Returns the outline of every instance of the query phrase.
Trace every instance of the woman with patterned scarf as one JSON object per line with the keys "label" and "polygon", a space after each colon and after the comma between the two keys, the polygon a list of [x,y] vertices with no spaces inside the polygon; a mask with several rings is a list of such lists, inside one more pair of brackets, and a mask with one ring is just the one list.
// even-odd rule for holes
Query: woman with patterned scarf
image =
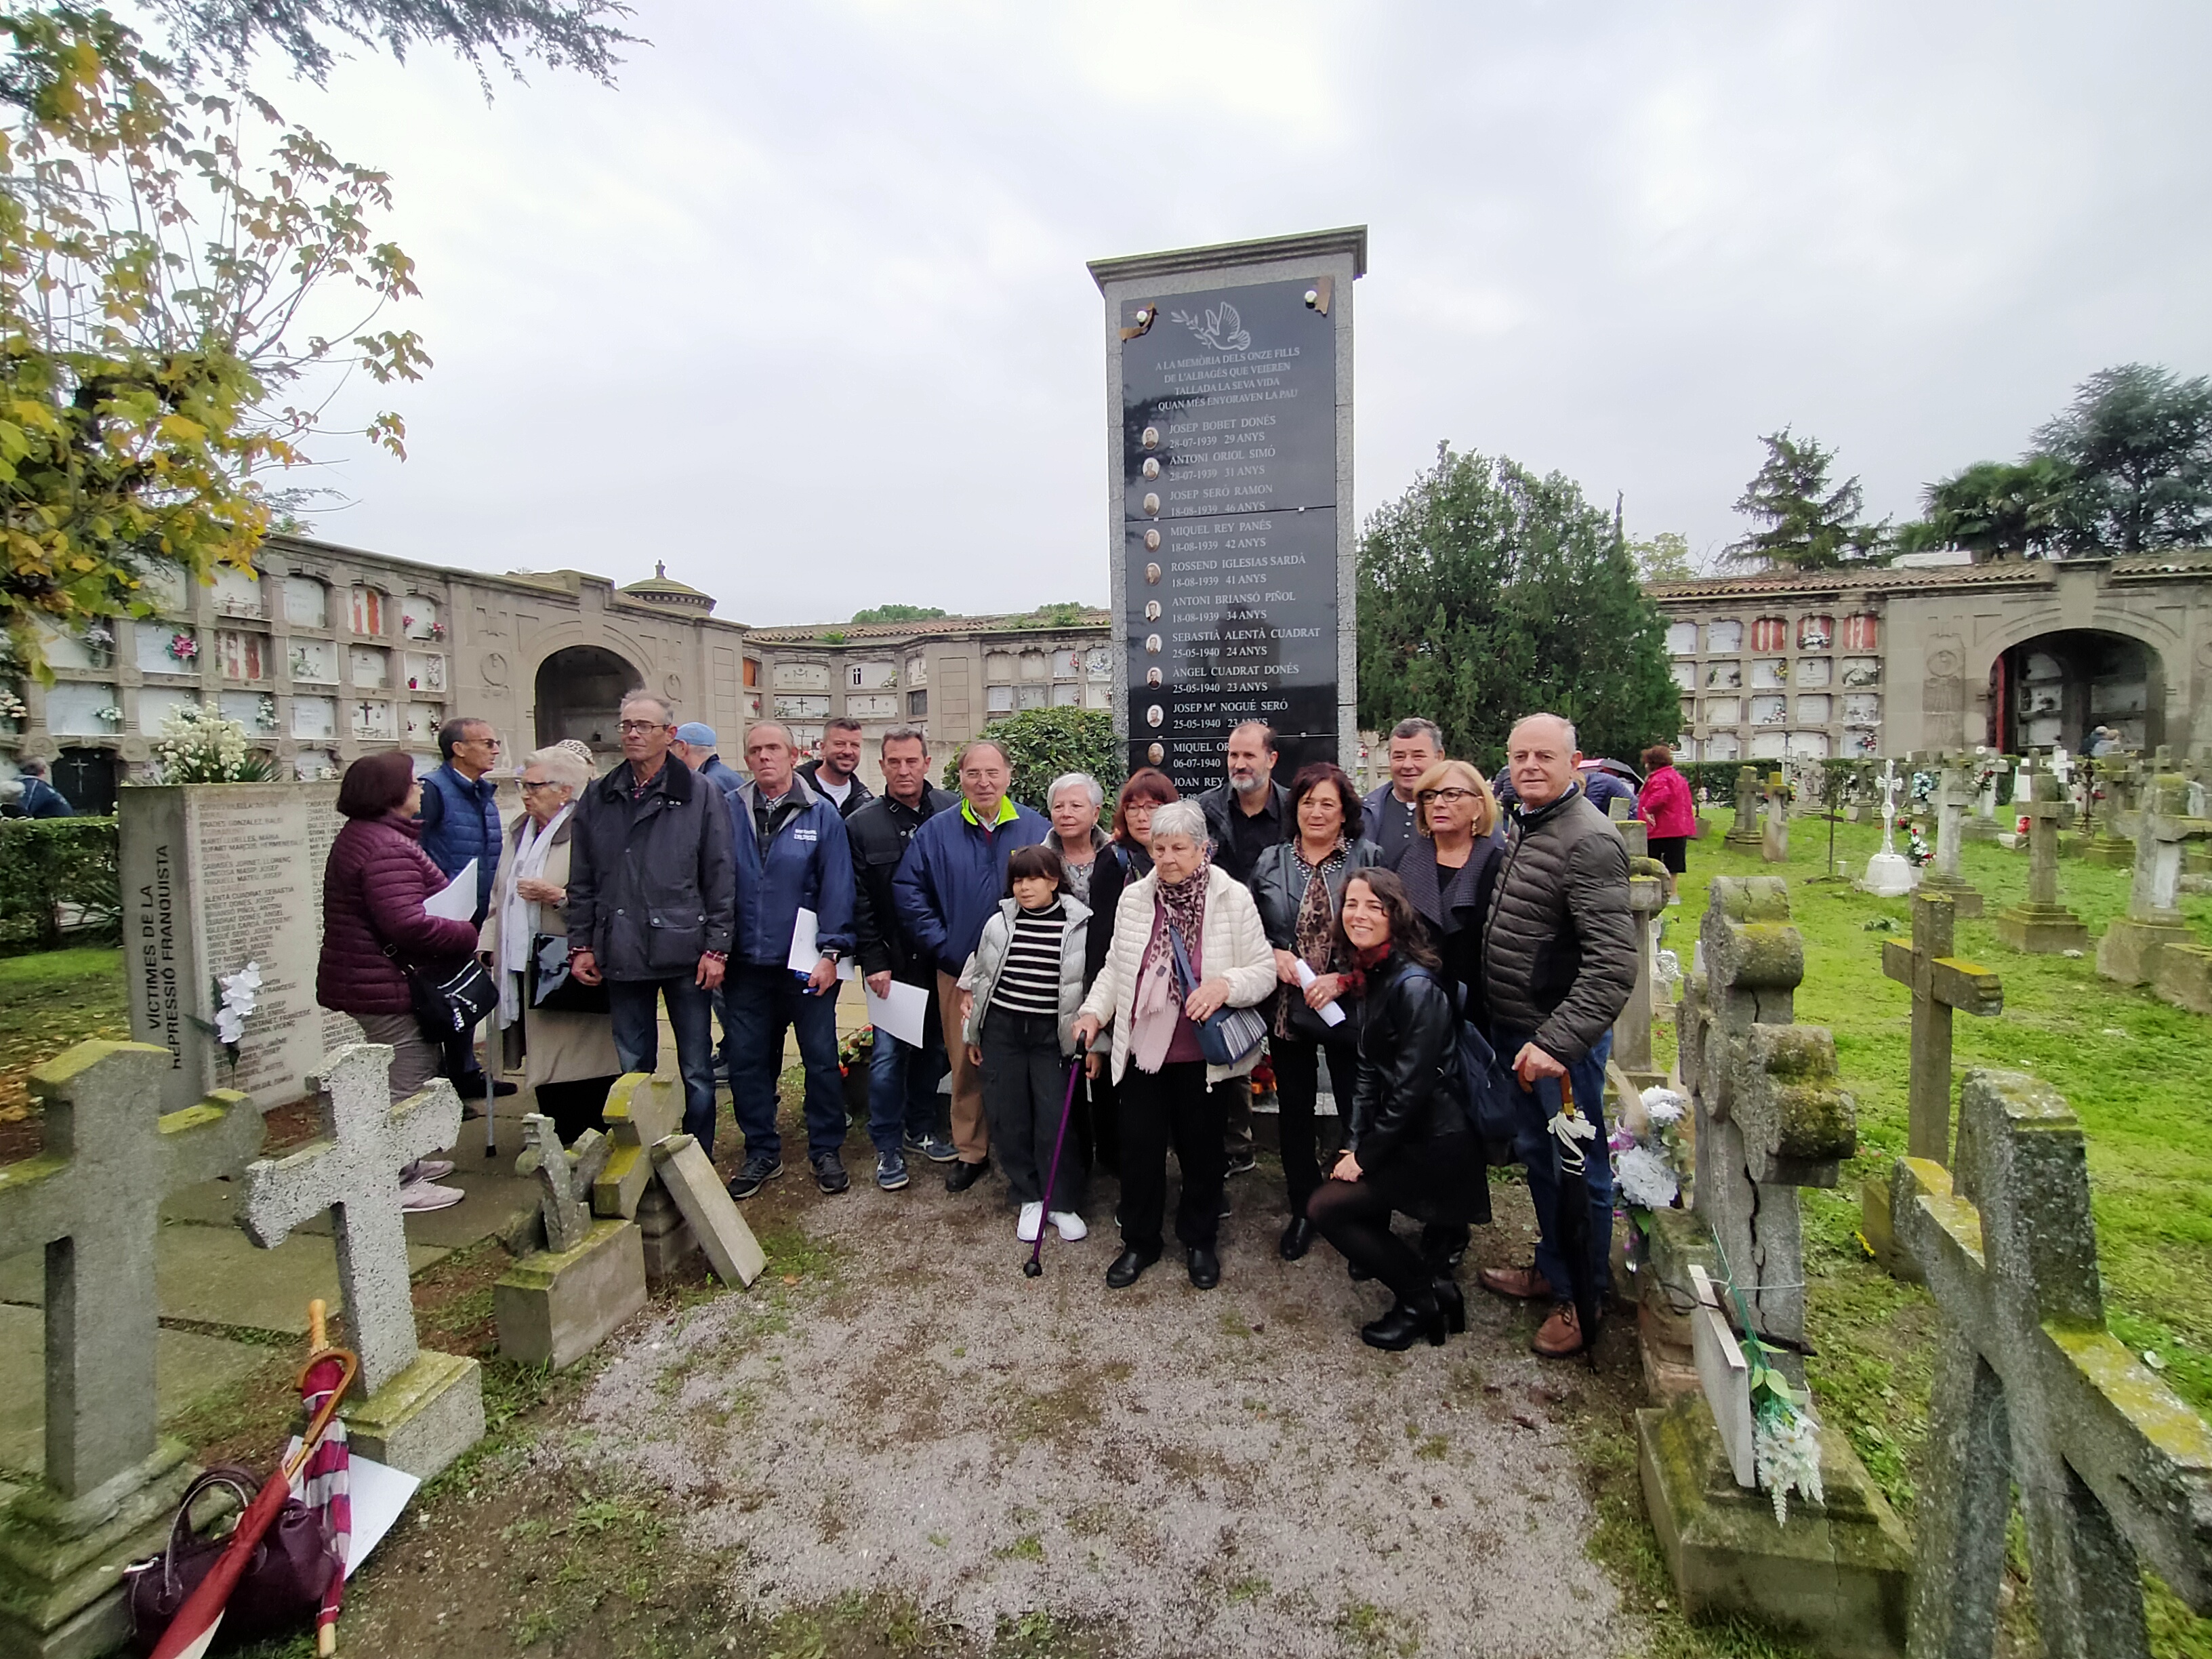
{"label": "woman with patterned scarf", "polygon": [[1327,1025],[1320,1011],[1345,999],[1341,971],[1350,966],[1335,949],[1337,911],[1347,878],[1381,861],[1380,848],[1364,838],[1361,799],[1347,775],[1332,763],[1322,762],[1301,769],[1288,789],[1297,836],[1265,849],[1255,864],[1250,890],[1271,946],[1280,986],[1268,1043],[1277,1081],[1279,1134],[1290,1218],[1278,1246],[1283,1260],[1297,1261],[1310,1249],[1316,1231],[1306,1215],[1307,1201],[1321,1183],[1323,1158],[1316,1113],[1320,1068],[1325,1053],[1340,1126],[1350,1109],[1356,1070],[1354,1021]]}
{"label": "woman with patterned scarf", "polygon": [[[1212,865],[1206,818],[1195,802],[1175,801],[1157,807],[1150,826],[1152,871],[1125,890],[1116,910],[1111,945],[1079,1012],[1074,1032],[1086,1044],[1111,1025],[1111,1073],[1119,1091],[1121,1137],[1121,1228],[1125,1249],[1107,1272],[1109,1287],[1126,1288],[1160,1256],[1164,1245],[1166,1154],[1173,1145],[1183,1178],[1176,1228],[1194,1287],[1211,1289],[1220,1279],[1216,1238],[1225,1165],[1224,1112],[1210,1085],[1250,1072],[1259,1048],[1229,1066],[1209,1064],[1200,1044],[1197,1024],[1222,1007],[1252,1007],[1267,999],[1277,980],[1273,958],[1251,896],[1243,885]],[[1179,981],[1170,934],[1187,955],[1196,984],[1186,998]]]}

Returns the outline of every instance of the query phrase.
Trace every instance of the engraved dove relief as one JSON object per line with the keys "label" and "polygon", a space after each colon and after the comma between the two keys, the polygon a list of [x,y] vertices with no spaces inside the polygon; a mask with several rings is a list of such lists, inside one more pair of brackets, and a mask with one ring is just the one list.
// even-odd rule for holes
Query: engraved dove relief
{"label": "engraved dove relief", "polygon": [[1248,349],[1251,343],[1249,332],[1242,327],[1240,313],[1233,305],[1224,301],[1216,308],[1206,309],[1202,318],[1178,310],[1170,312],[1170,319],[1187,327],[1197,339],[1217,351],[1233,352]]}

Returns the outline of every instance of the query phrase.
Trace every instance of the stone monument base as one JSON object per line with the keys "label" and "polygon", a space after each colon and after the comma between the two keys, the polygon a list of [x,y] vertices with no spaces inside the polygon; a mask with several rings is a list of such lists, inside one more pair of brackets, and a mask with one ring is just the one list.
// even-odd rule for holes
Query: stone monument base
{"label": "stone monument base", "polygon": [[1640,1474],[1647,1510],[1685,1612],[1692,1617],[1739,1614],[1791,1630],[1816,1650],[1843,1659],[1892,1659],[1905,1653],[1911,1555],[1903,1528],[1839,1431],[1821,1426],[1823,1504],[1791,1498],[1787,1524],[1777,1525],[1770,1494],[1737,1486],[1709,1406],[1701,1395],[1637,1412]]}
{"label": "stone monument base", "polygon": [[1993,923],[1998,940],[2008,947],[2030,954],[2057,954],[2068,950],[2087,950],[2089,941],[2087,927],[2068,907],[2024,902],[1999,910]]}
{"label": "stone monument base", "polygon": [[646,1304],[647,1286],[641,1235],[634,1223],[604,1218],[595,1223],[583,1244],[564,1253],[536,1255],[518,1262],[493,1288],[501,1356],[522,1364],[563,1369],[580,1359]]}
{"label": "stone monument base", "polygon": [[1915,884],[1915,872],[1910,861],[1904,855],[1892,852],[1876,854],[1869,858],[1864,878],[1858,884],[1863,890],[1877,896],[1902,896],[1911,892]]}
{"label": "stone monument base", "polygon": [[2212,1015],[2212,950],[2192,945],[2166,945],[2158,954],[2154,986],[2156,994],[2168,1003],[2200,1014]]}
{"label": "stone monument base", "polygon": [[2190,946],[2197,942],[2192,930],[2177,916],[2173,923],[2137,921],[2124,917],[2112,922],[2099,944],[2096,962],[2100,975],[2128,986],[2148,984],[2155,979],[2158,963],[2166,948],[2175,945]]}
{"label": "stone monument base", "polygon": [[1717,1273],[1719,1261],[1708,1230],[1692,1211],[1670,1208],[1651,1212],[1638,1287],[1638,1346],[1647,1398],[1662,1406],[1700,1388],[1693,1352],[1688,1309],[1696,1302],[1689,1270],[1692,1265]]}
{"label": "stone monument base", "polygon": [[1960,919],[1980,918],[1984,913],[1984,900],[1979,891],[1960,877],[1946,878],[1929,872],[1923,872],[1920,884],[1922,890],[1947,896],[1953,901],[1954,916]]}
{"label": "stone monument base", "polygon": [[428,1481],[484,1437],[481,1368],[476,1360],[422,1349],[414,1362],[380,1389],[343,1410],[350,1444],[362,1455]]}
{"label": "stone monument base", "polygon": [[2080,856],[2084,862],[2098,867],[2124,869],[2131,869],[2135,862],[2136,850],[2132,842],[2112,837],[2098,836],[2084,840],[2081,847]]}
{"label": "stone monument base", "polygon": [[187,1462],[182,1443],[164,1439],[152,1456],[94,1493],[67,1502],[41,1486],[21,1490],[0,1510],[0,1653],[34,1659],[94,1659],[120,1648],[129,1638],[131,1623],[121,1576],[128,1565],[158,1553],[167,1542],[177,1504],[199,1469]]}
{"label": "stone monument base", "polygon": [[657,1290],[672,1279],[693,1277],[704,1265],[703,1252],[696,1232],[659,1179],[647,1184],[636,1206],[635,1222],[641,1235],[644,1269],[649,1286]]}

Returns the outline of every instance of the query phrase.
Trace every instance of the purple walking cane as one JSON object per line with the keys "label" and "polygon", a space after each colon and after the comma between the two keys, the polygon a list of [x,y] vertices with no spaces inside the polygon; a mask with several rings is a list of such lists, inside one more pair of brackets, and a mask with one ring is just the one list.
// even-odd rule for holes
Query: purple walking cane
{"label": "purple walking cane", "polygon": [[1065,1140],[1077,1079],[1081,1076],[1089,1044],[1080,1043],[1071,1066],[1048,1174],[1043,1190],[1045,1214],[1040,1216],[1037,1236],[1030,1258],[1022,1265],[1024,1276],[1034,1279],[1042,1275],[1041,1250],[1056,1186],[1057,1170]]}

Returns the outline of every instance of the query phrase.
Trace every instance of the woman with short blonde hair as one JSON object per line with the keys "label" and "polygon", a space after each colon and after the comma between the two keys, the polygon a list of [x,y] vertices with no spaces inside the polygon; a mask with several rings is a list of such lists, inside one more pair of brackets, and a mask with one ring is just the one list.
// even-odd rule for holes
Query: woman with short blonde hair
{"label": "woman with short blonde hair", "polygon": [[1501,811],[1491,785],[1469,762],[1447,757],[1435,763],[1416,783],[1416,824],[1421,835],[1433,838],[1437,833],[1431,821],[1431,805],[1439,791],[1455,787],[1469,792],[1473,804],[1472,833],[1477,839],[1488,837],[1498,829]]}

